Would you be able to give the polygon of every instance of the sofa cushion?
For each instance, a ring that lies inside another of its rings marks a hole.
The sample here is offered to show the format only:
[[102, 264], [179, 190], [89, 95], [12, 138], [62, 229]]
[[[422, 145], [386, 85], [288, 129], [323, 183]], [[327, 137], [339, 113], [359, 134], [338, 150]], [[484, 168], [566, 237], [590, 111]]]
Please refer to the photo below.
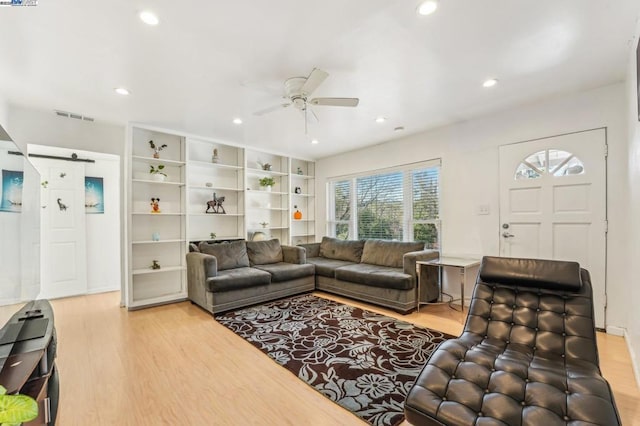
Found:
[[320, 244], [320, 256], [330, 259], [343, 260], [358, 263], [360, 262], [364, 245], [364, 241], [360, 240], [342, 240], [335, 238], [327, 237], [323, 237], [322, 241]]
[[247, 248], [249, 259], [251, 266], [278, 263], [283, 261], [283, 254], [280, 242], [277, 238], [272, 240], [260, 241], [247, 241]]
[[340, 267], [345, 266], [352, 265], [355, 263], [351, 262], [342, 260], [329, 259], [321, 257], [315, 257], [311, 258], [307, 258], [306, 262], [315, 265], [315, 271], [316, 275], [325, 276], [331, 278], [335, 278], [335, 270]]
[[207, 288], [208, 291], [217, 292], [221, 292], [253, 287], [264, 285], [268, 285], [271, 281], [271, 274], [254, 268], [245, 267], [219, 271], [217, 277], [208, 278], [206, 282]]
[[335, 278], [344, 281], [359, 283], [376, 287], [389, 288], [404, 290], [408, 290], [415, 287], [413, 278], [410, 274], [405, 274], [401, 268], [393, 268], [385, 266], [375, 265], [361, 263], [340, 267], [335, 270]]
[[313, 276], [315, 272], [315, 267], [311, 264], [296, 264], [282, 262], [278, 263], [275, 263], [263, 265], [256, 265], [255, 268], [270, 273], [272, 282], [281, 282], [306, 277]]
[[407, 242], [380, 240], [365, 240], [361, 261], [362, 263], [399, 268], [403, 268], [403, 257], [405, 253], [416, 251], [424, 250], [424, 242]]
[[220, 271], [237, 268], [250, 267], [246, 244], [244, 240], [239, 241], [218, 243], [211, 244], [206, 242], [201, 242], [199, 245], [199, 250], [203, 253], [215, 256], [218, 263], [218, 270]]

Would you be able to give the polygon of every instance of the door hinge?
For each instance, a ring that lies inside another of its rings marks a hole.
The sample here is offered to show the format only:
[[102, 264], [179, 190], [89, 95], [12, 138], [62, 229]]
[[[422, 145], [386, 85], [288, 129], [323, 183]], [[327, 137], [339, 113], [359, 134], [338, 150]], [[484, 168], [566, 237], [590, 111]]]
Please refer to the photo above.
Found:
[[608, 233], [608, 220], [605, 220], [604, 223], [604, 232], [607, 233]]
[[604, 154], [605, 158], [608, 157], [608, 144], [605, 144], [604, 147]]

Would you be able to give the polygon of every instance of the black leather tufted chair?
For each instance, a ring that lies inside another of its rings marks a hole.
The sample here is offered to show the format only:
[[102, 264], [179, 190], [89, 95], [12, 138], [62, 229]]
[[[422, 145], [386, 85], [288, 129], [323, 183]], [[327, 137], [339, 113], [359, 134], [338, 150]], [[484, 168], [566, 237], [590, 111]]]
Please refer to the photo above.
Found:
[[590, 276], [578, 263], [543, 260], [485, 257], [482, 262], [464, 330], [460, 337], [442, 343], [432, 355], [410, 391], [405, 403], [405, 413], [408, 421], [415, 425], [575, 425], [582, 424], [611, 426], [621, 424], [610, 387], [601, 374], [596, 343]]

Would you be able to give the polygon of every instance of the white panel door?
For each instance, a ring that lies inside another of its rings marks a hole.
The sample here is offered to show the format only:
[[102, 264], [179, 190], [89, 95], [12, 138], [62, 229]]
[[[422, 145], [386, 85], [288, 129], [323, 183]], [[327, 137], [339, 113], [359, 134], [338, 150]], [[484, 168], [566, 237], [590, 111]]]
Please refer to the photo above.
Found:
[[42, 203], [44, 207], [41, 214], [42, 236], [42, 269], [40, 298], [57, 298], [81, 294], [85, 294], [87, 289], [85, 203], [84, 164], [52, 159], [30, 158], [41, 173], [41, 180], [47, 182], [46, 187], [42, 189]]
[[606, 211], [606, 141], [604, 128], [504, 146], [500, 147], [500, 252], [503, 256], [577, 261], [590, 272], [593, 286], [596, 323], [598, 327], [605, 327]]

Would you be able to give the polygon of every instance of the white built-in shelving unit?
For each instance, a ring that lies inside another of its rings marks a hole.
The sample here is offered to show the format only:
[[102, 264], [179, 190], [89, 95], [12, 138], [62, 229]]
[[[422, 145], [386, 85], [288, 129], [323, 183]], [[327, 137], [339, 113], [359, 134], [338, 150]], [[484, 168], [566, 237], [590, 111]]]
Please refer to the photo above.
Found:
[[[125, 287], [127, 308], [132, 309], [183, 300], [187, 297], [186, 290], [186, 256], [189, 242], [211, 240], [212, 232], [217, 240], [264, 238], [277, 238], [285, 244], [316, 242], [315, 219], [315, 165], [313, 161], [302, 160], [148, 126], [132, 124], [128, 127], [126, 172], [126, 221], [127, 283]], [[164, 182], [157, 182], [149, 172], [150, 166], [165, 165], [163, 170], [168, 176]], [[217, 199], [225, 198], [220, 209], [207, 211], [207, 202], [214, 200], [214, 194]], [[156, 145], [168, 145], [159, 154], [159, 158], [154, 158], [148, 140], [153, 140]], [[259, 178], [270, 177], [276, 181], [271, 188], [260, 187]], [[160, 198], [160, 213], [152, 213], [151, 198]], [[154, 259], [160, 265], [160, 269], [151, 269]], [[297, 209], [303, 217], [297, 220], [294, 216]]]

